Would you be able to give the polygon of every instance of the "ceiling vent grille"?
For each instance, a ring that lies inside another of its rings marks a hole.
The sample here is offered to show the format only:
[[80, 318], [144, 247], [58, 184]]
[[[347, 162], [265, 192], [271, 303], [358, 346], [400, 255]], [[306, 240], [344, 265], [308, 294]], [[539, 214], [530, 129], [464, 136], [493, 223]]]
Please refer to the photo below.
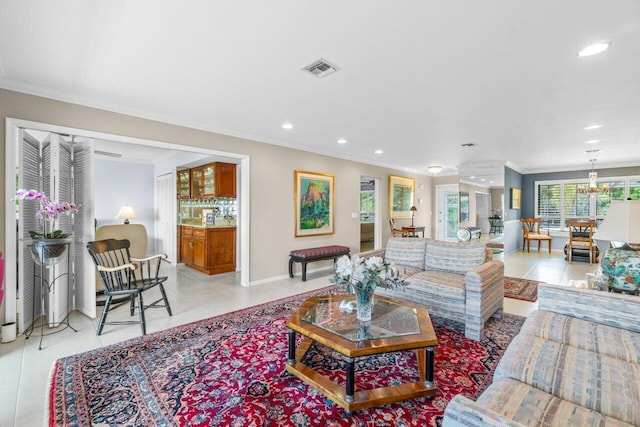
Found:
[[302, 69], [314, 75], [319, 78], [321, 78], [333, 73], [340, 69], [336, 66], [321, 58], [320, 59], [305, 67]]

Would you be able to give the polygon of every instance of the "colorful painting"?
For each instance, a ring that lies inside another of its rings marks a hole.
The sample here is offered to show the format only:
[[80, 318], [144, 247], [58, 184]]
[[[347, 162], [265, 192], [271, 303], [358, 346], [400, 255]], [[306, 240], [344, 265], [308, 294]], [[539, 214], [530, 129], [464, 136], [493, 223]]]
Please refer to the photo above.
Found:
[[414, 191], [415, 183], [414, 179], [396, 176], [390, 176], [389, 181], [389, 204], [390, 210], [389, 217], [392, 219], [396, 219], [411, 218], [411, 207], [414, 206]]
[[323, 235], [334, 233], [334, 175], [300, 171], [295, 170], [295, 236], [299, 237]]

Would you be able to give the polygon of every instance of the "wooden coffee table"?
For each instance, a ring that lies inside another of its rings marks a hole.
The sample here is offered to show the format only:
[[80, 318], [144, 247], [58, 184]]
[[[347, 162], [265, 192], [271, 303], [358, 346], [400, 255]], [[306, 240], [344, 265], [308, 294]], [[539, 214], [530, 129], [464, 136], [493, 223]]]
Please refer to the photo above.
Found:
[[[349, 314], [339, 311], [341, 300], [353, 301], [354, 295], [327, 295], [309, 298], [288, 320], [289, 336], [288, 359], [286, 370], [316, 389], [349, 412], [414, 398], [435, 395], [437, 389], [433, 379], [434, 371], [434, 356], [437, 338], [427, 310], [423, 307], [377, 295], [371, 322], [358, 322], [355, 313]], [[418, 381], [366, 390], [355, 391], [355, 358], [360, 357], [404, 350], [415, 350], [418, 364]], [[319, 343], [345, 356], [346, 362], [346, 385], [343, 387], [303, 363], [305, 357], [312, 345]], [[296, 333], [304, 335], [301, 341], [296, 348]]]

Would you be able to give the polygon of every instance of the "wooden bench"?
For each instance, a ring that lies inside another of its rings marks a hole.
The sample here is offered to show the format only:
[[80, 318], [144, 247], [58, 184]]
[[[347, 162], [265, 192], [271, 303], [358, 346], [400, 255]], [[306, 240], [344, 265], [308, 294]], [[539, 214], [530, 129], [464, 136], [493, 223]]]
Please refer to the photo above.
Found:
[[289, 274], [290, 278], [294, 278], [293, 265], [294, 262], [300, 262], [302, 265], [302, 280], [306, 282], [306, 271], [307, 263], [315, 261], [333, 259], [334, 263], [335, 263], [338, 257], [345, 255], [350, 255], [350, 251], [349, 247], [335, 245], [330, 246], [311, 248], [294, 250], [290, 252], [289, 267]]

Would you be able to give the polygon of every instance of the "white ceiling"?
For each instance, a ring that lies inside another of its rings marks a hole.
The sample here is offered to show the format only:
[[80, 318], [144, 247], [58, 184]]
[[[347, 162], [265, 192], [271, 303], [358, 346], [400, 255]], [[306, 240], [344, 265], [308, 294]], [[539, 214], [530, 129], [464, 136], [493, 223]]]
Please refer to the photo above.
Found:
[[[170, 1], [0, 0], [0, 87], [286, 146], [424, 173], [428, 165], [444, 165], [443, 174], [457, 172], [460, 165], [505, 162], [523, 173], [590, 169], [590, 158], [597, 158], [596, 167], [640, 165], [640, 3], [636, 0], [561, 0], [528, 1], [501, 0], [393, 1], [363, 0], [310, 2], [298, 0], [246, 1]], [[340, 67], [340, 71], [320, 79], [300, 70], [321, 57]], [[599, 40], [611, 40], [611, 48], [602, 55], [578, 59], [577, 50]], [[595, 122], [605, 126], [588, 132], [583, 128]], [[281, 129], [282, 122], [293, 122], [292, 130]], [[594, 155], [583, 151], [595, 148], [602, 150]], [[586, 145], [590, 139], [600, 139], [601, 143]], [[347, 144], [336, 144], [337, 138], [346, 138]], [[464, 143], [477, 144], [471, 148], [461, 148]]]

